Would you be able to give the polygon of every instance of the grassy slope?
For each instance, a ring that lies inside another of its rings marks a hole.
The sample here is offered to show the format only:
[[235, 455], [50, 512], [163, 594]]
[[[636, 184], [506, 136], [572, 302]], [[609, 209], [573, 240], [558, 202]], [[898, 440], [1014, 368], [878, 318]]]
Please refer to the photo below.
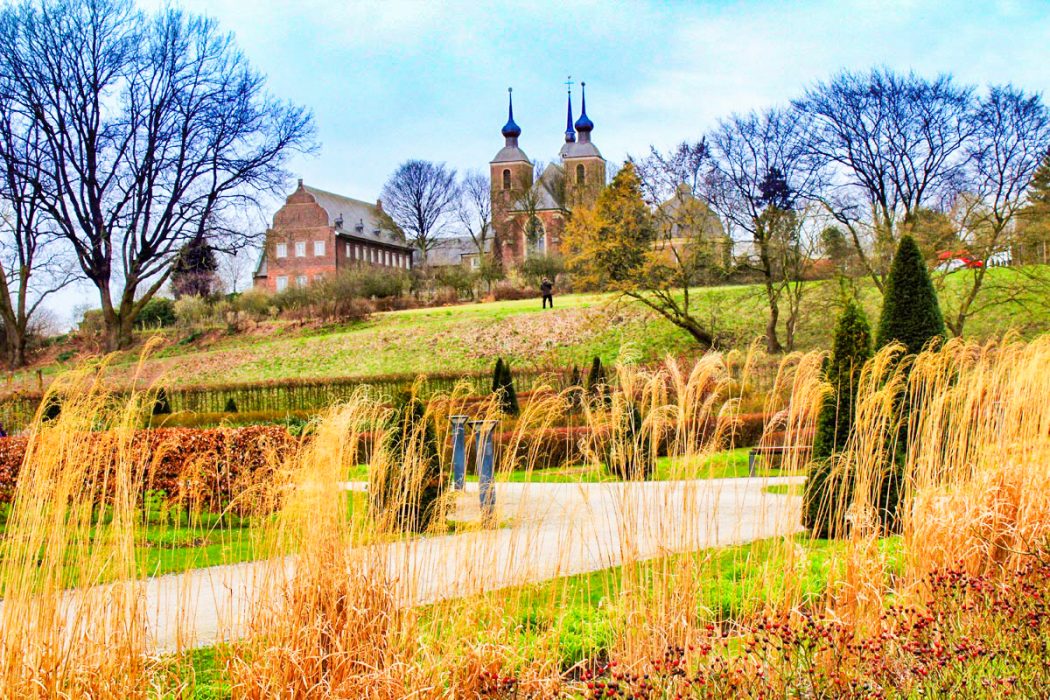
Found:
[[[343, 327], [306, 328], [284, 323], [264, 333], [229, 335], [217, 330], [198, 341], [186, 342], [189, 331], [166, 331], [167, 344], [147, 361], [144, 374], [149, 379], [164, 375], [173, 383], [210, 383], [304, 376], [347, 376], [488, 369], [496, 356], [506, 357], [517, 365], [558, 366], [589, 363], [594, 354], [609, 362], [627, 358], [644, 361], [696, 351], [696, 344], [683, 332], [632, 302], [618, 301], [612, 295], [558, 295], [556, 310], [543, 312], [537, 299], [382, 313], [363, 323]], [[696, 315], [709, 323], [728, 346], [743, 347], [763, 334], [765, 309], [761, 291], [754, 286], [704, 288], [696, 291]], [[1012, 328], [1030, 336], [1050, 327], [1046, 308], [1011, 301], [982, 310], [969, 324], [966, 334], [983, 338]], [[826, 346], [836, 311], [837, 285], [833, 281], [809, 284], [798, 334], [799, 349]], [[127, 379], [135, 372], [137, 350], [113, 358], [116, 378]], [[860, 295], [874, 323], [877, 319], [880, 297], [870, 284], [862, 283]], [[945, 299], [957, 292], [962, 276], [950, 276], [946, 281]], [[42, 367], [49, 375], [62, 368], [61, 363]], [[996, 279], [1005, 279], [1013, 271], [995, 270]], [[30, 384], [32, 375], [22, 374]]]

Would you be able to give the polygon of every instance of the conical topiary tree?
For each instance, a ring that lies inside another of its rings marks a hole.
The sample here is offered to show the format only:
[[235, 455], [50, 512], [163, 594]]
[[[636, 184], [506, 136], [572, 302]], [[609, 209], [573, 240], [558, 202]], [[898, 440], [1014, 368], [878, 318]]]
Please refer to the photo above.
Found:
[[[878, 349], [896, 341], [903, 345], [908, 354], [918, 353], [932, 340], [944, 338], [946, 330], [938, 299], [925, 262], [916, 242], [911, 236], [904, 235], [899, 243], [886, 284], [876, 343]], [[876, 498], [876, 505], [884, 531], [896, 531], [899, 526], [898, 510], [907, 449], [907, 423], [912, 418], [906, 396], [902, 395], [896, 400], [900, 413], [900, 428], [897, 434], [886, 437], [893, 443], [888, 451], [891, 455]]]
[[389, 419], [384, 445], [387, 455], [387, 468], [375, 474], [369, 488], [374, 517], [387, 517], [391, 527], [401, 531], [423, 532], [429, 529], [440, 517], [440, 499], [445, 487], [441, 466], [435, 428], [423, 402], [412, 394], [403, 394], [396, 400], [396, 406]]
[[162, 387], [158, 389], [156, 394], [152, 409], [152, 416], [172, 414], [172, 408], [166, 390]]
[[518, 415], [520, 409], [509, 364], [500, 359], [497, 364], [497, 369], [498, 373], [494, 378], [494, 391], [498, 394], [502, 412], [508, 415]]
[[605, 369], [599, 357], [595, 356], [592, 361], [592, 365], [588, 374], [585, 388], [588, 395], [597, 398], [603, 398], [607, 393], [607, 378]]
[[500, 384], [502, 380], [504, 363], [502, 358], [498, 358], [494, 367], [491, 388], [491, 392], [495, 393], [499, 390]]
[[864, 364], [872, 355], [871, 329], [866, 315], [856, 301], [850, 300], [839, 317], [831, 353], [825, 365], [825, 379], [833, 387], [819, 414], [810, 467], [803, 498], [803, 525], [818, 537], [828, 537], [843, 533], [845, 511], [848, 507], [852, 480], [850, 474], [833, 474], [833, 456], [845, 447], [851, 433], [856, 409], [857, 387]]
[[875, 346], [881, 348], [895, 341], [903, 344], [909, 354], [919, 353], [931, 339], [944, 337], [946, 330], [938, 299], [924, 259], [914, 239], [909, 234], [901, 237], [884, 290], [883, 303]]

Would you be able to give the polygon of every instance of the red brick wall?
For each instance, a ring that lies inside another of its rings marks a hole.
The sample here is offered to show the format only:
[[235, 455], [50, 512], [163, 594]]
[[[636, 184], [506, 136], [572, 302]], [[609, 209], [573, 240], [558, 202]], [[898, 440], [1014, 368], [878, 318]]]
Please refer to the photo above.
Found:
[[[334, 229], [328, 225], [328, 217], [324, 209], [315, 203], [311, 195], [304, 191], [297, 191], [288, 197], [285, 205], [275, 213], [272, 229], [267, 232], [266, 252], [267, 276], [256, 281], [256, 285], [270, 292], [277, 292], [278, 277], [286, 277], [288, 287], [296, 286], [298, 276], [305, 276], [307, 283], [311, 283], [319, 276], [333, 276], [337, 269], [337, 253]], [[324, 255], [315, 255], [314, 241], [324, 241]], [[296, 244], [300, 242], [305, 243], [305, 257], [296, 256]], [[282, 258], [276, 257], [280, 243], [286, 246], [287, 256]]]

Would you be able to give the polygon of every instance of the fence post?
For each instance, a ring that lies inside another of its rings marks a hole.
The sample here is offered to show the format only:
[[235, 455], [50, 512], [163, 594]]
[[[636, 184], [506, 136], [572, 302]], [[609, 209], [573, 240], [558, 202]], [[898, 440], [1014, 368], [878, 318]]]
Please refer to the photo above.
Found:
[[465, 415], [453, 415], [448, 417], [453, 427], [453, 451], [452, 455], [453, 469], [453, 482], [454, 490], [460, 491], [464, 490], [466, 454], [465, 425], [470, 417]]
[[475, 420], [470, 423], [474, 427], [476, 442], [476, 463], [479, 479], [479, 498], [483, 522], [490, 521], [495, 511], [495, 495], [493, 479], [493, 431], [498, 422], [497, 420]]

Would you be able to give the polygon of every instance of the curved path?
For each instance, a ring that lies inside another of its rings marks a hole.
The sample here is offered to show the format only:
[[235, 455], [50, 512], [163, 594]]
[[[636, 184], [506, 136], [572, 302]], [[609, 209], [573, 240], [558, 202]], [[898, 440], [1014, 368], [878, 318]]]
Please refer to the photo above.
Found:
[[[380, 555], [401, 605], [411, 605], [613, 566], [627, 559], [645, 559], [676, 552], [733, 544], [798, 531], [800, 497], [765, 493], [764, 486], [802, 482], [800, 477], [585, 484], [569, 483], [497, 483], [498, 519], [511, 521], [513, 526], [417, 539], [370, 547], [369, 553]], [[295, 561], [291, 556], [276, 566], [254, 561], [153, 578], [143, 584], [152, 645], [160, 653], [188, 646], [202, 646], [242, 636], [248, 604], [259, 589], [276, 575], [294, 573]], [[458, 500], [455, 520], [470, 520], [479, 518], [477, 484], [470, 484]], [[365, 484], [347, 483], [345, 489], [363, 489]]]

